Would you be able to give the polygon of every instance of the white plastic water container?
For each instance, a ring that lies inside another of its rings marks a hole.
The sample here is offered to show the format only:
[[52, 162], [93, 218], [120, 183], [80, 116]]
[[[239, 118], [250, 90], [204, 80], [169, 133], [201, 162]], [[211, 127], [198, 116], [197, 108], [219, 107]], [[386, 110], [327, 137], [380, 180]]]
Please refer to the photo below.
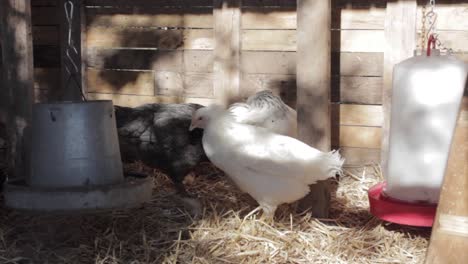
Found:
[[410, 58], [394, 66], [389, 149], [388, 167], [383, 171], [387, 181], [384, 193], [391, 198], [411, 202], [438, 203], [439, 196], [448, 157], [449, 150], [467, 78], [468, 67], [465, 63], [449, 55], [445, 56], [429, 56], [423, 55]]

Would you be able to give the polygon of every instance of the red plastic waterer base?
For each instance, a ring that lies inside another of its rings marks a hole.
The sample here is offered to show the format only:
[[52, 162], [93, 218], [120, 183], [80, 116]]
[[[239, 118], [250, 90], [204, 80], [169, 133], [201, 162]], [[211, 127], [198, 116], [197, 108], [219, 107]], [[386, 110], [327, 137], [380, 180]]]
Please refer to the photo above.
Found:
[[433, 224], [436, 212], [437, 205], [431, 204], [420, 204], [408, 203], [392, 199], [382, 194], [386, 183], [384, 182], [373, 186], [369, 189], [368, 194], [370, 205], [370, 212], [375, 216], [383, 220], [390, 222], [404, 225], [426, 227], [431, 227]]

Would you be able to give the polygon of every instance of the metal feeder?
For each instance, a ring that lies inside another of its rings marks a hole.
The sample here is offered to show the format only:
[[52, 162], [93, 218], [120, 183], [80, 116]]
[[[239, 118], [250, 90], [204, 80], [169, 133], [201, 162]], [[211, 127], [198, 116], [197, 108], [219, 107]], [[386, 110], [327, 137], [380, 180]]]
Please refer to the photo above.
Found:
[[5, 187], [5, 201], [7, 206], [17, 209], [48, 211], [58, 211], [108, 209], [131, 207], [137, 206], [151, 198], [152, 188], [152, 182], [150, 178], [124, 178], [115, 119], [112, 101], [63, 102], [46, 104], [35, 104], [33, 108], [30, 174], [23, 182], [9, 182]]

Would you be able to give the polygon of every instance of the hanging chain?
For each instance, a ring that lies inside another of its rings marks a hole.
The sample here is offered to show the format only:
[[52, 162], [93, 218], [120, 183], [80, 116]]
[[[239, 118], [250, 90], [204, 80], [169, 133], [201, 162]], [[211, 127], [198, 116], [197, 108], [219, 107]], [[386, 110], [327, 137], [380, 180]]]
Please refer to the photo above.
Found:
[[75, 45], [74, 41], [72, 37], [73, 18], [74, 10], [74, 5], [72, 1], [65, 1], [64, 6], [65, 14], [68, 26], [68, 31], [67, 46], [65, 50], [66, 60], [64, 64], [66, 70], [68, 74], [68, 77], [65, 85], [68, 86], [72, 80], [73, 81], [80, 93], [82, 98], [86, 101], [86, 98], [81, 88], [80, 82], [77, 79], [80, 73], [80, 69], [75, 61], [74, 56], [80, 58], [79, 53]]
[[[440, 40], [436, 29], [437, 15], [435, 11], [435, 0], [429, 0], [428, 5], [429, 9], [426, 13], [426, 6], [423, 6], [422, 22], [421, 43], [422, 50], [424, 50], [431, 35], [435, 41], [436, 47], [442, 51], [450, 54], [454, 51], [450, 48], [447, 48]], [[429, 26], [426, 30], [426, 23]]]
[[421, 51], [423, 51], [426, 45], [426, 5], [423, 5], [422, 8], [421, 21], [422, 19], [421, 28], [421, 33], [420, 37], [421, 41], [420, 46]]

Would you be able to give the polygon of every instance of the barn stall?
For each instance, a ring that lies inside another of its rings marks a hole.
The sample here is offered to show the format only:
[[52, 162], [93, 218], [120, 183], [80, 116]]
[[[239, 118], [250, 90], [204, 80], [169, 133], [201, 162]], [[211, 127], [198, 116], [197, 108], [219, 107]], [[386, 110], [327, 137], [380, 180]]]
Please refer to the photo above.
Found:
[[[413, 54], [413, 48], [423, 46], [420, 39], [425, 1], [331, 1], [331, 10], [312, 1], [133, 1], [131, 5], [126, 1], [91, 0], [87, 1], [73, 1], [76, 7], [72, 22], [81, 56], [81, 75], [74, 80], [82, 86], [88, 99], [112, 99], [115, 105], [137, 106], [144, 103], [161, 102], [193, 102], [208, 104], [221, 98], [231, 100], [242, 98], [256, 90], [271, 89], [290, 105], [298, 108], [303, 140], [322, 149], [339, 148], [346, 159], [348, 172], [337, 184], [333, 183], [330, 215], [324, 221], [312, 220], [310, 214], [299, 214], [287, 206], [272, 226], [251, 216], [244, 218], [255, 206], [254, 202], [219, 177], [198, 177], [188, 188], [199, 196], [207, 210], [200, 220], [193, 221], [171, 195], [171, 187], [165, 176], [136, 164], [129, 165], [156, 175], [153, 201], [141, 209], [116, 211], [110, 214], [79, 216], [31, 216], [4, 209], [2, 224], [4, 261], [66, 261], [111, 263], [136, 261], [143, 262], [209, 263], [213, 262], [334, 263], [423, 263], [431, 230], [390, 225], [374, 218], [369, 214], [366, 189], [383, 179], [378, 164], [386, 159], [380, 150], [386, 148], [385, 136], [388, 132], [392, 65]], [[66, 90], [61, 88], [68, 79], [61, 66], [65, 64], [63, 53], [69, 24], [61, 1], [31, 0], [33, 57], [21, 63], [35, 62], [29, 74], [34, 78], [34, 91], [30, 99], [40, 103], [64, 98]], [[467, 5], [462, 1], [436, 1], [438, 34], [445, 45], [453, 49], [456, 56], [467, 62]], [[208, 165], [195, 174], [220, 174]], [[394, 20], [406, 20], [403, 28]]]

